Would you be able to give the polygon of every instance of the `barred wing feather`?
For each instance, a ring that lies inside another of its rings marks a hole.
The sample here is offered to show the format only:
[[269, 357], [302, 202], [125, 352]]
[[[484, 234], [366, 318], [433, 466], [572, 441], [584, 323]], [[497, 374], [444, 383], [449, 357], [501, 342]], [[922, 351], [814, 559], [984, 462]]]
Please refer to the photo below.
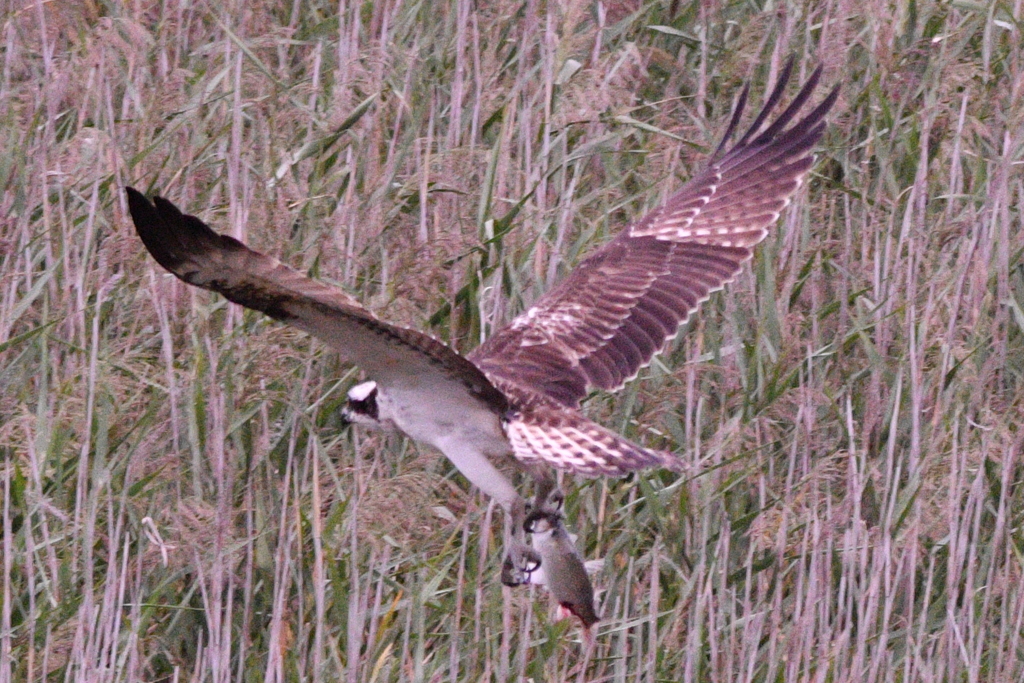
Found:
[[744, 90], [722, 143], [707, 167], [660, 207], [647, 215], [583, 261], [565, 280], [468, 356], [507, 393], [512, 386], [564, 407], [575, 408], [591, 386], [611, 391], [619, 388], [664, 348], [703, 300], [735, 278], [795, 192], [814, 161], [811, 150], [823, 134], [825, 116], [837, 98], [837, 88], [795, 125], [785, 128], [806, 104], [821, 76], [818, 68], [786, 109], [762, 133], [760, 129], [780, 99], [793, 65], [789, 62], [755, 122], [734, 146], [724, 149], [738, 121], [747, 97]]

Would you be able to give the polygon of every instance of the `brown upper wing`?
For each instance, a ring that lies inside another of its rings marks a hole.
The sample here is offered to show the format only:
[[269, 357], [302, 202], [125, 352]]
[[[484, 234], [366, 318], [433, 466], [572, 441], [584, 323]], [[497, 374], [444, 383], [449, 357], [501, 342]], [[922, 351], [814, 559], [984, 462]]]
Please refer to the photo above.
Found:
[[822, 73], [818, 68], [784, 112], [761, 133], [760, 129], [781, 97], [793, 65], [788, 63], [758, 117], [741, 139], [727, 151], [723, 149], [736, 127], [748, 94], [745, 88], [722, 143], [706, 168], [659, 208], [632, 225], [579, 265], [565, 280], [468, 356], [508, 394], [534, 394], [567, 407], [577, 406], [589, 386], [610, 390], [618, 389], [661, 350], [704, 299], [734, 279], [795, 192], [813, 162], [811, 150], [824, 132], [824, 117], [836, 100], [838, 88], [789, 129], [785, 128], [807, 102]]
[[152, 203], [134, 188], [126, 188], [132, 219], [145, 246], [160, 265], [185, 282], [220, 293], [232, 301], [303, 329], [327, 342], [345, 358], [361, 366], [374, 380], [385, 385], [414, 386], [433, 392], [444, 392], [459, 400], [460, 393], [480, 401], [502, 415], [507, 407], [505, 398], [474, 365], [441, 342], [420, 332], [384, 323], [340, 289], [319, 283], [226, 235], [217, 234], [196, 217], [182, 214], [171, 202], [157, 196]]

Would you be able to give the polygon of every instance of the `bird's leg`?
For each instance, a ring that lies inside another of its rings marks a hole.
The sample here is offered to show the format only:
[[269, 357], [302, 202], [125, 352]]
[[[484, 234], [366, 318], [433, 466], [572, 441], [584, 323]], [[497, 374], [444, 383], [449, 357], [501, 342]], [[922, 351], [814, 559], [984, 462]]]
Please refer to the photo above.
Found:
[[467, 445], [462, 438], [440, 438], [433, 445], [443, 452], [467, 479], [503, 508], [506, 520], [505, 535], [506, 558], [503, 564], [502, 581], [507, 585], [519, 585], [529, 580], [529, 573], [539, 566], [539, 556], [525, 542], [525, 532], [523, 527], [528, 505], [511, 481], [496, 467], [487, 454]]
[[535, 493], [532, 504], [520, 498], [513, 500], [508, 510], [508, 517], [512, 526], [507, 542], [508, 551], [502, 569], [502, 580], [505, 585], [513, 586], [531, 583], [531, 575], [541, 567], [542, 555], [537, 549], [526, 544], [525, 536], [532, 518], [539, 514], [543, 516], [549, 514], [560, 516], [565, 496], [559, 487], [550, 467], [541, 465], [526, 468], [534, 482]]
[[532, 508], [536, 510], [541, 509], [547, 510], [560, 511], [564, 502], [564, 494], [559, 487], [550, 467], [544, 466], [535, 466], [530, 468], [529, 472], [534, 481], [535, 493]]
[[540, 566], [540, 556], [533, 548], [526, 544], [524, 524], [527, 516], [527, 502], [522, 498], [517, 496], [511, 503], [507, 510], [505, 542], [506, 548], [506, 556], [503, 563], [501, 575], [502, 583], [508, 586], [516, 586], [529, 583], [531, 573]]

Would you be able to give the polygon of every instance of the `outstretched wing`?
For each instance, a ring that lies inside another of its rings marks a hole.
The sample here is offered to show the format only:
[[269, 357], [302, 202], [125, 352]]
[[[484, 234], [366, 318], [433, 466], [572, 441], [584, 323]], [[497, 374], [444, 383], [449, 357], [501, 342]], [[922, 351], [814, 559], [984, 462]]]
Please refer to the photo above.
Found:
[[219, 235], [196, 217], [182, 214], [171, 202], [157, 196], [152, 203], [134, 188], [126, 188], [132, 219], [145, 246], [159, 264], [185, 282], [220, 293], [228, 299], [304, 330], [328, 343], [346, 359], [359, 365], [376, 381], [387, 386], [417, 390], [455, 402], [482, 402], [501, 415], [507, 410], [506, 399], [474, 365], [441, 342], [417, 331], [388, 324], [377, 318], [340, 289], [319, 283], [226, 235]]
[[825, 127], [824, 117], [836, 100], [838, 87], [793, 127], [785, 128], [808, 101], [822, 73], [818, 68], [790, 104], [762, 133], [760, 129], [779, 101], [793, 68], [789, 61], [761, 112], [742, 138], [728, 150], [723, 149], [737, 126], [748, 93], [744, 89], [723, 141], [706, 168], [666, 202], [581, 263], [564, 281], [468, 356], [507, 393], [531, 393], [567, 407], [575, 407], [591, 386], [614, 391], [649, 363], [704, 300], [734, 278], [790, 200], [814, 161], [811, 149], [819, 140]]
[[586, 418], [575, 409], [536, 404], [511, 414], [504, 427], [515, 457], [526, 464], [542, 463], [585, 476], [624, 476], [630, 472], [653, 467], [662, 467], [675, 470], [681, 466], [677, 457], [670, 453], [645, 448]]

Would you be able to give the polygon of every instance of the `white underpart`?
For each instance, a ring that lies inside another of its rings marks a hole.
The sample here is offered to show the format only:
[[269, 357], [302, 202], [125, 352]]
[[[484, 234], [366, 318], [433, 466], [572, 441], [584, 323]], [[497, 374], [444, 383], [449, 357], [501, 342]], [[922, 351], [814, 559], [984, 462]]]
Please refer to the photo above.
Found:
[[500, 504], [507, 512], [511, 512], [517, 501], [522, 500], [510, 480], [495, 467], [488, 457], [475, 447], [475, 443], [466, 439], [450, 438], [441, 440], [435, 444], [465, 477], [485, 494]]
[[522, 499], [509, 479], [496, 468], [489, 457], [511, 454], [512, 450], [500, 422], [498, 415], [481, 403], [468, 398], [460, 386], [454, 391], [448, 386], [416, 387], [403, 388], [378, 386], [377, 405], [381, 421], [390, 421], [401, 431], [411, 438], [428, 444], [440, 450], [472, 484], [494, 499], [507, 511]]

